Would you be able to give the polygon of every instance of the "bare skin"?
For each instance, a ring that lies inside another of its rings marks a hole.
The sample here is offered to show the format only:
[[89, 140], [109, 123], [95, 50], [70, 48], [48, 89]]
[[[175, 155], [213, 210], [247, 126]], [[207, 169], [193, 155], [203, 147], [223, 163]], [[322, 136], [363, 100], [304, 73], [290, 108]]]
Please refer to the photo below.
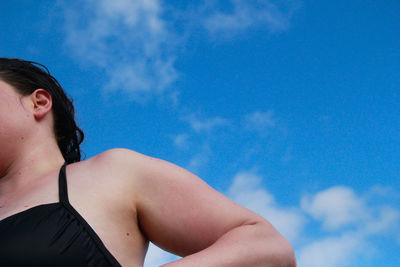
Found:
[[[124, 149], [113, 149], [87, 160], [67, 166], [67, 179], [69, 200], [71, 204], [93, 228], [113, 256], [124, 266], [142, 266], [149, 240], [165, 249], [184, 257], [180, 260], [164, 266], [178, 266], [295, 266], [293, 251], [290, 245], [265, 219], [234, 203], [213, 189], [193, 174], [173, 164]], [[51, 98], [44, 90], [38, 89], [31, 95], [23, 97], [17, 94], [9, 85], [0, 81], [0, 115], [0, 126], [0, 145], [4, 148], [0, 155], [0, 220], [37, 205], [58, 202], [58, 172], [64, 161], [55, 141], [52, 129]], [[7, 101], [14, 105], [2, 106]]]

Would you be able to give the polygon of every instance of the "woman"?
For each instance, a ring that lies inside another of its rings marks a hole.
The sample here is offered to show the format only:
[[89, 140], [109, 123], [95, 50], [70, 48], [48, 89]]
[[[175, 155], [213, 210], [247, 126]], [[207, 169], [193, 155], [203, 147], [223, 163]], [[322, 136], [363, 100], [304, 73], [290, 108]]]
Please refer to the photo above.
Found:
[[74, 107], [56, 80], [35, 63], [17, 59], [0, 58], [0, 245], [0, 266], [30, 265], [75, 266], [142, 266], [149, 240], [163, 248], [184, 258], [164, 266], [295, 266], [294, 252], [289, 243], [263, 218], [236, 204], [214, 190], [193, 174], [170, 163], [124, 149], [113, 149], [81, 162], [80, 145], [84, 135], [74, 121]]

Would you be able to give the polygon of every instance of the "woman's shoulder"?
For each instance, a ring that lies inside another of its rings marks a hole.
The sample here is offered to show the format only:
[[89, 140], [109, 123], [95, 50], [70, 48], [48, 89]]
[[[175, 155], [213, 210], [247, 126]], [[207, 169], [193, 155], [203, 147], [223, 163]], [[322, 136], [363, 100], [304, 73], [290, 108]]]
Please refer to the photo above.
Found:
[[140, 153], [130, 149], [122, 148], [114, 148], [105, 151], [95, 156], [80, 162], [71, 165], [70, 169], [74, 169], [81, 174], [84, 174], [92, 177], [96, 177], [95, 179], [104, 183], [120, 183], [124, 185], [137, 188], [143, 179], [148, 177], [149, 172], [158, 172], [173, 168], [180, 168], [173, 164], [163, 160]]
[[125, 148], [114, 148], [107, 150], [95, 156], [88, 160], [93, 162], [93, 164], [115, 164], [119, 165], [128, 164], [133, 164], [137, 161], [141, 161], [152, 160], [157, 159], [152, 157], [151, 157], [133, 150]]
[[147, 156], [129, 149], [116, 148], [108, 150], [90, 158], [74, 163], [68, 165], [66, 171], [69, 186], [77, 191], [85, 192], [91, 196], [93, 202], [103, 203], [103, 200], [106, 199], [109, 206], [119, 209], [133, 203], [139, 189], [138, 187], [141, 176], [138, 171], [141, 161]]
[[101, 177], [101, 181], [106, 184], [116, 183], [121, 187], [125, 187], [130, 188], [132, 195], [139, 196], [143, 195], [150, 189], [161, 187], [167, 187], [170, 185], [177, 185], [194, 181], [199, 179], [198, 177], [186, 170], [168, 161], [158, 158], [149, 156], [129, 149], [119, 148], [115, 148], [103, 152], [88, 160], [85, 164], [87, 165], [86, 170], [97, 176]]
[[93, 157], [87, 160], [90, 161], [95, 161], [99, 162], [104, 163], [103, 161], [119, 161], [123, 162], [126, 160], [133, 160], [142, 157], [148, 157], [145, 155], [130, 149], [124, 148], [112, 148], [100, 153]]
[[78, 165], [83, 169], [87, 169], [92, 171], [97, 170], [103, 170], [105, 169], [112, 170], [131, 167], [138, 162], [144, 160], [149, 157], [145, 155], [130, 149], [122, 148], [113, 148], [100, 153], [90, 158], [84, 160], [75, 164]]
[[168, 167], [172, 167], [179, 168], [179, 167], [167, 161], [154, 157], [143, 154], [130, 149], [122, 148], [114, 148], [105, 151], [97, 155], [92, 158], [87, 160], [89, 164], [92, 168], [101, 169], [108, 169], [116, 171], [122, 171], [130, 173], [139, 173], [146, 170], [151, 169], [151, 170]]

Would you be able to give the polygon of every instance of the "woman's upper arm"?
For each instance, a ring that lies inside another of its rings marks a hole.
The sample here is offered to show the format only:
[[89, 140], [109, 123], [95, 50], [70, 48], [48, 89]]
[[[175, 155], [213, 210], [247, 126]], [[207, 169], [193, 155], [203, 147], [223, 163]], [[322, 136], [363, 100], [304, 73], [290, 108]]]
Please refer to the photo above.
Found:
[[[254, 224], [264, 220], [259, 216], [233, 202], [212, 188], [195, 175], [171, 163], [161, 160], [142, 156], [135, 165], [135, 176], [134, 189], [136, 209], [141, 230], [149, 240], [166, 250], [181, 256], [191, 254], [201, 250], [213, 244], [217, 239], [230, 230], [236, 227], [247, 224]], [[276, 230], [270, 225], [270, 232], [275, 234]]]

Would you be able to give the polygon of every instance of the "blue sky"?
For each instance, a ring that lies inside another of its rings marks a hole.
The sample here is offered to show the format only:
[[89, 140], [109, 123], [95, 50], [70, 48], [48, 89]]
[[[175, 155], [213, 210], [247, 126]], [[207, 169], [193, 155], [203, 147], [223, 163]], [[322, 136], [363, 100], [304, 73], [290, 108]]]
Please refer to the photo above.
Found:
[[[246, 0], [195, 1], [124, 0], [48, 1], [19, 0], [0, 2], [0, 56], [30, 59], [46, 65], [75, 101], [78, 121], [86, 134], [83, 148], [88, 158], [112, 147], [123, 147], [170, 161], [195, 173], [219, 191], [270, 220], [292, 243], [295, 248], [299, 266], [396, 266], [400, 260], [400, 191], [398, 162], [400, 147], [400, 3], [396, 1], [356, 1]], [[151, 246], [146, 266], [153, 266], [174, 259], [169, 255]]]

